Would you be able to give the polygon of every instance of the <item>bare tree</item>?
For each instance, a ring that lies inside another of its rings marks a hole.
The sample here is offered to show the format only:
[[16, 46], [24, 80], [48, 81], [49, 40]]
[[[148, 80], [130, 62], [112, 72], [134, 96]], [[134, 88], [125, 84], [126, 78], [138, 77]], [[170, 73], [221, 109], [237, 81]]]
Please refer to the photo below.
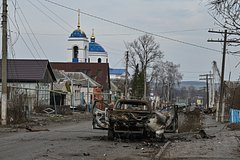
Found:
[[153, 69], [154, 67], [152, 74], [152, 79], [151, 79], [155, 85], [155, 89], [160, 90], [161, 90], [161, 93], [160, 93], [166, 101], [170, 101], [172, 97], [172, 92], [176, 84], [180, 84], [179, 83], [182, 79], [182, 75], [178, 70], [180, 66], [168, 61], [164, 62], [161, 61], [154, 64]]
[[155, 40], [153, 36], [145, 34], [146, 35], [141, 36], [137, 39], [127, 44], [127, 48], [129, 52], [129, 66], [133, 69], [135, 70], [138, 64], [139, 66], [140, 71], [142, 71], [151, 66], [152, 63], [158, 59], [160, 59], [163, 57], [163, 53], [160, 50], [160, 44], [158, 44]]
[[227, 29], [230, 30], [238, 31], [239, 33], [240, 25], [240, 1], [238, 0], [209, 0], [210, 10], [212, 11], [213, 15], [212, 15], [213, 17], [216, 21], [218, 25], [222, 26]]
[[146, 92], [147, 70], [151, 68], [152, 64], [157, 60], [161, 59], [163, 57], [163, 53], [160, 50], [160, 46], [155, 40], [153, 36], [145, 34], [146, 35], [141, 36], [132, 42], [127, 44], [127, 46], [126, 46], [129, 52], [129, 65], [134, 71], [139, 70], [139, 72], [144, 74], [144, 98], [146, 98]]

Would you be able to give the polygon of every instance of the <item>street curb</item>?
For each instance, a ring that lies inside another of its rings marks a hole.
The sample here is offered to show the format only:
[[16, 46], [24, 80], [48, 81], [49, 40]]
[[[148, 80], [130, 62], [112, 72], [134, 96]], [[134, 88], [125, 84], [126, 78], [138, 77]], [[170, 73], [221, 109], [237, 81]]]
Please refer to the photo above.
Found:
[[166, 148], [170, 143], [170, 141], [169, 141], [166, 143], [165, 144], [160, 150], [158, 153], [158, 154], [155, 155], [154, 160], [159, 160], [162, 154], [165, 150]]

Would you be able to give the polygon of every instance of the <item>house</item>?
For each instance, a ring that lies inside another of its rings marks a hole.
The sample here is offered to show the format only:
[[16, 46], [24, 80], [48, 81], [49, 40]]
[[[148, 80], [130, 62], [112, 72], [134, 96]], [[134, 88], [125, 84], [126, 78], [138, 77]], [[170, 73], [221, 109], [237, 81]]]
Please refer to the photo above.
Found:
[[57, 91], [67, 92], [66, 103], [67, 105], [71, 105], [73, 107], [79, 106], [83, 106], [87, 104], [92, 104], [92, 102], [98, 94], [98, 93], [94, 91], [99, 88], [101, 91], [102, 86], [98, 83], [85, 74], [81, 72], [64, 72], [63, 70], [59, 70], [53, 69], [54, 73], [57, 79], [57, 82], [53, 84], [53, 89]]
[[[17, 96], [21, 94], [22, 95], [26, 95], [27, 100], [26, 101], [29, 110], [30, 110], [34, 109], [34, 105], [38, 106], [39, 105], [49, 105], [50, 103], [50, 92], [49, 90], [53, 88], [53, 84], [56, 80], [55, 76], [54, 75], [50, 64], [48, 60], [24, 59], [8, 59], [7, 64], [7, 71], [8, 93], [8, 99], [9, 103]], [[2, 70], [0, 69], [0, 77], [2, 76]], [[3, 66], [1, 65], [0, 64], [0, 68]], [[2, 62], [1, 59], [0, 62]]]
[[102, 86], [102, 92], [105, 93], [109, 93], [110, 87], [109, 68], [109, 64], [107, 63], [81, 63], [63, 62], [52, 62], [50, 63], [53, 69], [62, 70], [67, 73], [79, 73], [81, 72], [85, 74], [98, 83]]

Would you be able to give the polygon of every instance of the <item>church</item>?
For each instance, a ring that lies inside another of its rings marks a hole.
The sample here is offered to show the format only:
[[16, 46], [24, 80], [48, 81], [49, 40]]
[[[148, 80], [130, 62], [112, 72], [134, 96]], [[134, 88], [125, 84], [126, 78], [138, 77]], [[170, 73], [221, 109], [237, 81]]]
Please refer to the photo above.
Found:
[[94, 29], [92, 32], [92, 36], [91, 34], [90, 41], [83, 30], [81, 30], [80, 23], [80, 10], [78, 13], [78, 17], [77, 28], [72, 32], [68, 38], [67, 58], [67, 62], [51, 62], [51, 65], [53, 69], [62, 70], [66, 72], [81, 72], [87, 75], [97, 82], [102, 85], [102, 92], [105, 93], [109, 93], [110, 89], [109, 63], [108, 62], [108, 54], [102, 46], [96, 42], [96, 39], [94, 33]]
[[72, 32], [68, 39], [68, 45], [69, 47], [67, 48], [68, 56], [68, 61], [74, 63], [108, 63], [108, 55], [104, 48], [100, 45], [101, 44], [96, 43], [96, 39], [94, 33], [94, 29], [90, 38], [90, 43], [84, 31], [81, 30], [80, 25], [80, 13], [78, 13], [78, 22], [77, 29]]

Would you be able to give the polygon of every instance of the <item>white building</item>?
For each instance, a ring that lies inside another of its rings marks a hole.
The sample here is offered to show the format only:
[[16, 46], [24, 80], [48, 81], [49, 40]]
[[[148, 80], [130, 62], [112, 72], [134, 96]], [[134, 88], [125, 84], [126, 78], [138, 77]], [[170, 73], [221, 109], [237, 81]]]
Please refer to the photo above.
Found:
[[67, 60], [70, 62], [77, 63], [79, 62], [84, 63], [108, 63], [108, 54], [101, 45], [95, 42], [95, 38], [94, 31], [92, 31], [92, 36], [91, 34], [90, 43], [85, 33], [81, 30], [80, 25], [80, 13], [78, 13], [78, 22], [77, 29], [73, 31], [68, 39], [68, 49], [67, 47], [68, 56]]

